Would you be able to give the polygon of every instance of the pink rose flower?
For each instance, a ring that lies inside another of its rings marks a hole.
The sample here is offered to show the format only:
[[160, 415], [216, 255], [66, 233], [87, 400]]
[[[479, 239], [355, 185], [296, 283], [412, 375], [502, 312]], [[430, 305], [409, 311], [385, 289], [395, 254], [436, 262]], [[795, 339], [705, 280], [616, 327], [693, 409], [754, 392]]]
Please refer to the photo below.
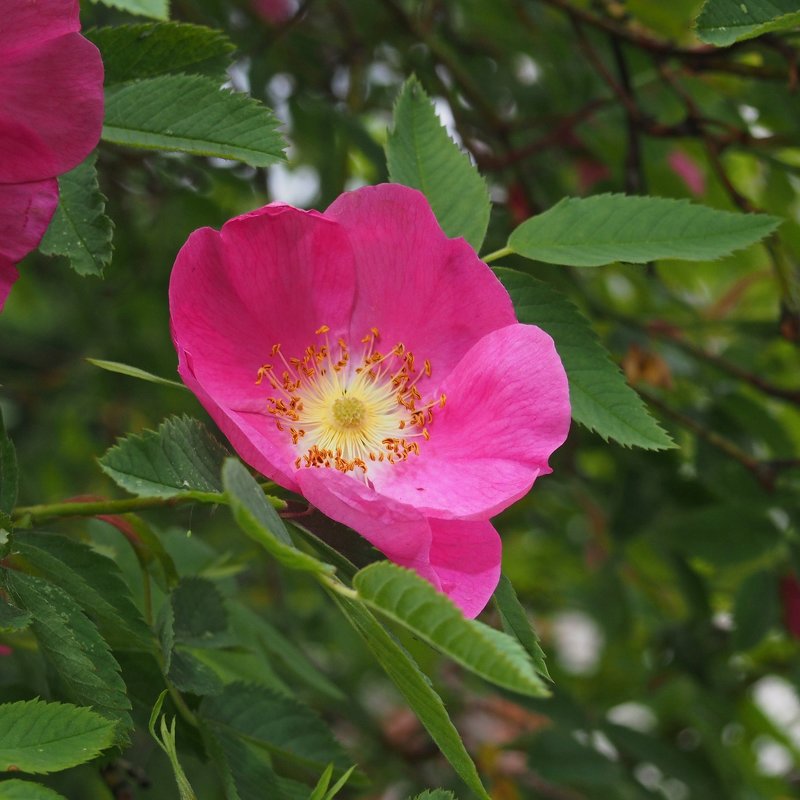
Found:
[[267, 23], [271, 25], [279, 25], [291, 19], [298, 10], [299, 3], [295, 0], [251, 0], [251, 5], [256, 14]]
[[0, 19], [0, 310], [18, 274], [14, 265], [38, 245], [55, 211], [58, 195], [57, 176], [72, 169], [88, 155], [100, 139], [103, 115], [103, 66], [98, 50], [78, 33], [80, 29], [78, 0], [13, 0]]
[[328, 516], [353, 528], [395, 562], [418, 572], [473, 617], [485, 606], [499, 579], [502, 546], [489, 519], [526, 494], [537, 477], [549, 473], [548, 457], [566, 438], [570, 422], [567, 379], [551, 338], [536, 326], [518, 324], [507, 291], [464, 240], [447, 238], [422, 193], [399, 185], [380, 185], [343, 194], [323, 214], [276, 203], [228, 221], [219, 232], [206, 227], [194, 232], [179, 253], [169, 283], [172, 327], [181, 376], [247, 463], [275, 482], [302, 495]]

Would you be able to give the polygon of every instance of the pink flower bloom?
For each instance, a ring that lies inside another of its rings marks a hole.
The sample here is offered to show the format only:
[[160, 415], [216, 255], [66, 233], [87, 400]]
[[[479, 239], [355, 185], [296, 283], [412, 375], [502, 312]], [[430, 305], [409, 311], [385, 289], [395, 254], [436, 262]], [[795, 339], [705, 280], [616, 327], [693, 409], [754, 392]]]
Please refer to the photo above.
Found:
[[417, 571], [473, 617], [483, 608], [498, 583], [501, 556], [500, 540], [489, 519], [525, 494], [538, 476], [549, 473], [548, 457], [566, 438], [570, 420], [567, 379], [551, 338], [536, 326], [518, 324], [507, 292], [464, 240], [446, 238], [422, 193], [397, 185], [381, 185], [344, 194], [322, 214], [276, 203], [228, 221], [219, 232], [206, 228], [195, 231], [181, 250], [171, 276], [170, 306], [180, 374], [244, 459], [270, 479], [303, 495], [326, 515], [355, 529], [395, 562]]
[[680, 177], [691, 193], [697, 196], [704, 195], [706, 190], [706, 180], [702, 169], [698, 162], [687, 153], [680, 149], [674, 149], [669, 153], [667, 161], [669, 166], [674, 173]]
[[55, 210], [58, 192], [56, 177], [80, 163], [96, 145], [100, 136], [103, 114], [103, 68], [98, 50], [78, 33], [80, 29], [78, 0], [15, 0], [4, 12], [0, 25], [0, 237], [0, 310], [17, 276], [15, 264], [38, 245]]
[[279, 25], [289, 20], [297, 11], [299, 4], [296, 0], [251, 0], [251, 5], [256, 14], [271, 25]]

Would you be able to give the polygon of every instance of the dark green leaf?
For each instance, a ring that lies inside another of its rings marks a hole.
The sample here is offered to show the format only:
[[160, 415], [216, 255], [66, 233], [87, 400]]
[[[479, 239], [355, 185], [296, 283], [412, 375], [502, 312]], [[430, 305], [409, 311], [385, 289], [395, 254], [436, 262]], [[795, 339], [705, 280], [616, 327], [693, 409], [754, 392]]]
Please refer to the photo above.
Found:
[[682, 512], [666, 518], [656, 529], [654, 534], [660, 542], [666, 543], [688, 557], [697, 557], [719, 566], [740, 563], [760, 557], [774, 550], [780, 542], [780, 533], [764, 511], [749, 505], [736, 504], [724, 505], [720, 504]]
[[2, 410], [0, 410], [0, 512], [10, 514], [17, 503], [18, 473], [15, 448], [13, 443], [6, 433], [3, 419]]
[[32, 615], [28, 612], [18, 608], [8, 603], [0, 593], [0, 632], [15, 632], [26, 629], [32, 622]]
[[213, 156], [241, 161], [254, 166], [266, 166], [283, 160], [284, 139], [277, 129], [278, 121], [270, 110], [249, 96], [220, 89], [217, 81], [202, 76], [186, 75], [163, 75], [157, 77], [111, 87], [106, 92], [106, 105], [103, 138], [112, 143], [154, 150], [179, 151], [202, 156]]
[[218, 492], [222, 490], [219, 473], [227, 452], [199, 421], [185, 416], [170, 418], [160, 425], [156, 432], [146, 431], [140, 435], [131, 435], [121, 440], [99, 460], [101, 468], [120, 486], [130, 492], [142, 496], [170, 497], [181, 494]]
[[86, 31], [84, 35], [97, 46], [101, 53], [105, 72], [105, 84], [108, 85], [174, 73], [189, 73], [206, 75], [224, 81], [226, 77], [226, 69], [235, 46], [221, 31], [197, 25], [174, 22], [148, 23], [99, 28]]
[[343, 770], [348, 767], [348, 760], [324, 723], [309, 709], [295, 700], [262, 687], [240, 683], [234, 683], [226, 686], [219, 695], [204, 698], [199, 710], [200, 715], [212, 732], [222, 732], [249, 742], [284, 760], [318, 772], [331, 762]]
[[607, 439], [612, 439], [623, 445], [657, 450], [674, 447], [674, 443], [648, 412], [641, 398], [626, 382], [624, 377], [596, 336], [589, 323], [570, 301], [547, 284], [517, 271], [497, 267], [496, 273], [510, 294], [520, 322], [538, 325], [553, 337], [569, 380], [572, 418]]
[[483, 800], [491, 800], [482, 784], [474, 764], [448, 714], [440, 697], [408, 653], [397, 643], [362, 604], [332, 592], [332, 597], [366, 644], [432, 737], [444, 756], [466, 784]]
[[516, 638], [524, 648], [532, 660], [535, 667], [544, 678], [550, 678], [545, 661], [546, 656], [540, 645], [538, 636], [531, 623], [525, 610], [520, 603], [512, 584], [505, 574], [501, 574], [493, 599], [500, 614], [502, 624], [505, 631]]
[[370, 565], [356, 573], [353, 584], [361, 599], [373, 608], [409, 629], [415, 635], [437, 648], [466, 668], [487, 680], [512, 691], [532, 696], [544, 696], [548, 692], [527, 654], [516, 640], [475, 620], [466, 619], [458, 607], [445, 595], [439, 592], [428, 582], [413, 572], [387, 561], [382, 561]]
[[103, 716], [119, 723], [117, 741], [122, 742], [132, 723], [128, 713], [130, 706], [118, 664], [92, 622], [84, 614], [73, 598], [60, 588], [42, 579], [14, 571], [5, 571], [8, 587], [21, 606], [33, 615], [32, 629], [37, 639], [43, 655], [52, 667], [66, 698], [80, 705], [89, 705]]
[[95, 167], [96, 153], [92, 153], [83, 163], [58, 178], [59, 192], [58, 206], [39, 248], [44, 254], [68, 257], [71, 267], [80, 275], [102, 276], [104, 268], [110, 263], [112, 256], [113, 223], [105, 214], [106, 198], [100, 191]]
[[747, 650], [758, 644], [770, 631], [779, 627], [781, 618], [779, 598], [779, 587], [777, 577], [773, 570], [763, 570], [750, 575], [741, 583], [735, 596], [733, 614], [735, 628], [733, 638], [733, 646], [738, 650]]
[[705, 42], [722, 47], [743, 39], [747, 39], [772, 31], [785, 30], [800, 25], [800, 11], [797, 0], [748, 0], [744, 2], [737, 0], [706, 0], [696, 23], [697, 35]]
[[192, 647], [202, 647], [215, 646], [215, 641], [228, 630], [227, 614], [222, 597], [214, 584], [205, 579], [197, 577], [183, 578], [171, 594], [171, 601], [173, 612], [173, 628], [175, 640]]
[[114, 740], [114, 723], [91, 710], [64, 703], [48, 702], [36, 699], [0, 705], [0, 771], [18, 770], [24, 772], [43, 774], [66, 769], [91, 760], [103, 750], [111, 746]]
[[332, 573], [334, 568], [297, 549], [294, 545], [284, 523], [266, 499], [263, 492], [255, 480], [237, 459], [229, 458], [225, 462], [222, 472], [222, 479], [233, 515], [242, 530], [257, 542], [282, 564], [291, 569], [316, 573]]
[[155, 643], [153, 635], [133, 601], [122, 573], [113, 561], [84, 544], [60, 535], [39, 532], [15, 535], [14, 548], [38, 574], [45, 577], [71, 595], [88, 615], [97, 621], [107, 639], [118, 647], [151, 649]]
[[515, 252], [528, 258], [549, 263], [584, 267], [604, 265], [618, 261], [641, 263], [659, 259], [712, 260], [760, 241], [776, 229], [782, 220], [768, 215], [732, 213], [692, 204], [687, 200], [607, 194], [586, 198], [566, 198], [547, 211], [528, 220], [515, 229], [507, 244]]
[[394, 109], [394, 126], [388, 137], [386, 149], [390, 181], [418, 189], [425, 194], [443, 230], [450, 237], [464, 237], [477, 252], [482, 245], [488, 224], [491, 206], [486, 183], [467, 156], [449, 136], [437, 116], [433, 105], [416, 78], [412, 77], [404, 84]]

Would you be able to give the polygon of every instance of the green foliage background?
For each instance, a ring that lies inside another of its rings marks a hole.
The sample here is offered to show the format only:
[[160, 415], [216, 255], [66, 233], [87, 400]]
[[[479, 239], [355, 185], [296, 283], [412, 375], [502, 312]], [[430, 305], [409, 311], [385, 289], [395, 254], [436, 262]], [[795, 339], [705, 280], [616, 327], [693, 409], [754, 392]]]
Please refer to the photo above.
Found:
[[[625, 448], [575, 424], [548, 477], [496, 522], [504, 538], [504, 568], [541, 637], [555, 689], [548, 699], [492, 689], [394, 622], [390, 628], [435, 682], [494, 799], [724, 798], [753, 800], [792, 797], [800, 784], [799, 617], [788, 596], [799, 577], [800, 323], [798, 200], [797, 32], [790, 28], [699, 55], [693, 25], [701, 4], [692, 0], [614, 3], [555, 0], [309, 0], [283, 24], [267, 24], [246, 0], [173, 0], [170, 18], [223, 30], [236, 45], [232, 82], [276, 111], [291, 147], [286, 167], [256, 156], [250, 164], [126, 148], [114, 133], [98, 148], [97, 168], [113, 229], [114, 258], [80, 259], [86, 279], [72, 273], [63, 258], [30, 257], [0, 319], [0, 405], [20, 463], [19, 504], [28, 505], [82, 495], [121, 496], [95, 460], [123, 435], [157, 427], [167, 415], [203, 415], [190, 393], [97, 369], [86, 358], [125, 362], [170, 379], [176, 375], [165, 290], [174, 256], [190, 232], [276, 199], [322, 209], [345, 189], [389, 179], [384, 147], [400, 87], [413, 72], [485, 177], [493, 205], [484, 252], [502, 250], [516, 225], [565, 197], [616, 192], [686, 198], [726, 211], [760, 210], [786, 219], [778, 237], [713, 261], [630, 263], [579, 269], [507, 255], [502, 262], [555, 288], [581, 310], [678, 447], [660, 452]], [[205, 754], [248, 765], [252, 743], [224, 737], [249, 711], [210, 693], [215, 682], [252, 684], [251, 705], [274, 709], [277, 695], [303, 718], [311, 706], [340, 742], [319, 739], [317, 758], [280, 773], [313, 786], [327, 764], [359, 767], [341, 797], [401, 799], [438, 785], [471, 797], [319, 581], [269, 560], [226, 511], [187, 504], [145, 515], [165, 553], [151, 599], [171, 682], [201, 702], [208, 728], [197, 732], [178, 718], [177, 747], [184, 774], [199, 798], [270, 797], [269, 778], [247, 770], [252, 786], [227, 787]], [[132, 708], [114, 707], [137, 723], [129, 747], [41, 781], [69, 798], [110, 800], [123, 784], [138, 798], [178, 798], [170, 760], [147, 733], [150, 713], [163, 687], [156, 664], [123, 646], [116, 652]], [[0, 625], [13, 653], [0, 657], [0, 702], [62, 697], [24, 621]], [[114, 559], [139, 609], [146, 605], [134, 551], [115, 527], [75, 519], [50, 526]], [[315, 517], [308, 525], [360, 567], [375, 557], [354, 535]], [[120, 10], [86, 3], [83, 28], [144, 21]], [[188, 83], [213, 89], [221, 66], [213, 59], [177, 70], [205, 75]], [[129, 78], [124, 42], [105, 35], [118, 80]], [[192, 596], [165, 595], [172, 563]], [[105, 636], [128, 611], [110, 608], [96, 622]], [[60, 254], [66, 232], [50, 230], [43, 251]], [[152, 70], [145, 76], [175, 91], [182, 79]], [[248, 638], [244, 652], [229, 649], [233, 628]], [[208, 606], [199, 622], [186, 615], [201, 596]], [[258, 733], [280, 751], [281, 731]], [[93, 231], [102, 250], [109, 234], [102, 224]], [[483, 620], [500, 627], [500, 614], [491, 606]], [[160, 3], [141, 1], [140, 9], [159, 15]], [[83, 613], [68, 597], [65, 615]], [[61, 587], [77, 598], [89, 590]], [[239, 103], [243, 119], [257, 113]]]

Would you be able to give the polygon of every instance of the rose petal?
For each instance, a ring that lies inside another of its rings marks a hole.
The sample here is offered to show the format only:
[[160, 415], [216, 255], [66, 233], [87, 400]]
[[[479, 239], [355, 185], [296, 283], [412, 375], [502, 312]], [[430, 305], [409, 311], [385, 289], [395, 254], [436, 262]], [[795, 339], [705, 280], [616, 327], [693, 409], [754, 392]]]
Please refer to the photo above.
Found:
[[45, 181], [15, 184], [0, 184], [0, 311], [3, 306], [13, 284], [19, 276], [15, 264], [31, 251], [37, 247], [48, 226], [57, 206], [58, 198], [58, 184], [54, 178]]
[[194, 232], [179, 253], [170, 280], [170, 302], [173, 336], [179, 356], [179, 372], [244, 459], [268, 477], [294, 490], [291, 464], [297, 456], [288, 434], [277, 430], [274, 417], [267, 413], [267, 399], [273, 392], [267, 380], [255, 384], [259, 368], [271, 359], [271, 346], [279, 342], [286, 357], [302, 356], [306, 346], [324, 342], [314, 332], [325, 323], [331, 327], [331, 337], [344, 330], [352, 308], [354, 287], [352, 255], [345, 234], [339, 226], [316, 213], [300, 211], [288, 206], [272, 205], [228, 222], [219, 233], [207, 227]]
[[103, 114], [103, 65], [97, 48], [78, 33], [68, 33], [58, 37], [35, 42], [29, 46], [0, 54], [0, 182], [9, 183], [38, 180], [64, 173], [80, 163], [96, 145], [101, 133]]
[[79, 0], [13, 0], [14, 4], [13, 12], [5, 13], [0, 21], [0, 53], [7, 54], [64, 34], [80, 31], [79, 10]]
[[496, 531], [488, 521], [459, 521], [427, 519], [413, 509], [386, 499], [364, 484], [332, 469], [310, 468], [300, 470], [296, 476], [301, 492], [312, 504], [329, 517], [354, 529], [394, 562], [415, 571], [452, 599], [468, 617], [475, 617], [490, 599], [499, 579], [501, 558], [501, 543]]
[[359, 341], [373, 325], [381, 331], [380, 343], [389, 348], [401, 341], [419, 360], [430, 359], [436, 379], [445, 376], [477, 340], [490, 331], [516, 322], [510, 298], [498, 280], [463, 239], [449, 239], [440, 228], [424, 195], [414, 189], [394, 184], [385, 184], [342, 194], [325, 212], [326, 217], [336, 220], [347, 229], [356, 261], [358, 289], [350, 332], [350, 341]]
[[569, 390], [565, 373], [551, 338], [536, 326], [515, 324], [487, 334], [468, 352], [442, 384], [441, 391], [446, 394], [446, 407], [434, 409], [429, 441], [420, 441], [420, 455], [377, 471], [372, 478], [376, 491], [394, 500], [412, 506], [432, 517], [474, 519], [491, 517], [527, 493], [537, 476], [549, 473], [548, 458], [565, 440], [570, 426]]
[[463, 610], [465, 616], [473, 618], [481, 612], [491, 598], [500, 578], [502, 547], [500, 538], [490, 521], [473, 521], [429, 519], [433, 538], [430, 553], [430, 562], [441, 583], [441, 590]]

